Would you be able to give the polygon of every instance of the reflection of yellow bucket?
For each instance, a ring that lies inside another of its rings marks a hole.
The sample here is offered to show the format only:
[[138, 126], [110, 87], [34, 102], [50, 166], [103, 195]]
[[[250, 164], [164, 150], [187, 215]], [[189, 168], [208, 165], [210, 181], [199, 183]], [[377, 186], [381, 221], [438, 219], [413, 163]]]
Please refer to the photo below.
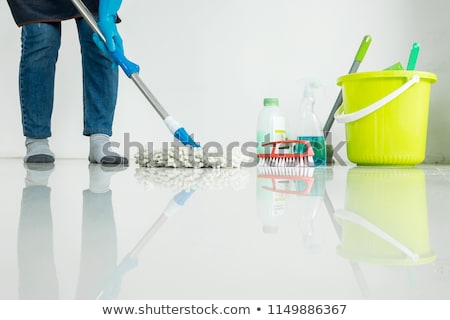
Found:
[[410, 265], [430, 263], [436, 258], [430, 248], [426, 197], [425, 178], [423, 170], [416, 168], [379, 168], [357, 167], [350, 170], [347, 177], [347, 188], [345, 206], [346, 210], [335, 213], [342, 226], [342, 242], [338, 250], [341, 255], [353, 260], [388, 265]]
[[431, 84], [437, 80], [436, 74], [414, 71], [393, 70], [387, 71], [355, 73], [343, 76], [338, 79], [338, 85], [342, 86], [344, 104], [338, 111], [335, 116], [337, 122], [346, 123], [347, 153], [349, 160], [355, 163], [363, 165], [413, 165], [422, 162], [425, 156], [430, 90]]

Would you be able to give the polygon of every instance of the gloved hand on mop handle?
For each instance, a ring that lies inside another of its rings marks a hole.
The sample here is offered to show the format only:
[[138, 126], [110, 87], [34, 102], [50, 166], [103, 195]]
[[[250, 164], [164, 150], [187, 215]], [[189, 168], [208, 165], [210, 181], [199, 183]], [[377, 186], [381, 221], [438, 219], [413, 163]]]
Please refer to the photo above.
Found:
[[139, 66], [126, 58], [124, 54], [123, 43], [122, 39], [117, 29], [116, 23], [117, 19], [117, 12], [121, 6], [122, 0], [99, 0], [99, 12], [97, 24], [103, 35], [105, 41], [103, 41], [99, 35], [95, 33], [93, 36], [94, 41], [101, 51], [110, 55], [116, 64], [121, 66], [121, 67], [128, 77], [135, 73], [139, 73]]
[[122, 48], [122, 40], [116, 26], [117, 17], [117, 13], [121, 5], [122, 0], [99, 0], [99, 17], [98, 25], [104, 36], [106, 41], [106, 46], [109, 51], [113, 53], [116, 49], [116, 45], [120, 48]]

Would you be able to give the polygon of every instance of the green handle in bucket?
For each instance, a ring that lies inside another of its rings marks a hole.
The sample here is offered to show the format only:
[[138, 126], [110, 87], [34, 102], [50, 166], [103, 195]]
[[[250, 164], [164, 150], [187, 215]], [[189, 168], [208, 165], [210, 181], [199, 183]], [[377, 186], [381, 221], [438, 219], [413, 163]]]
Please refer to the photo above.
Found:
[[[370, 35], [366, 35], [363, 39], [358, 50], [354, 59], [354, 61], [361, 63], [363, 60], [369, 47], [372, 40], [371, 36]], [[356, 72], [356, 69], [358, 68], [351, 68], [350, 72], [348, 73]]]
[[420, 49], [420, 44], [416, 42], [415, 42], [412, 47], [409, 58], [407, 66], [407, 70], [414, 70], [416, 66], [418, 56]]
[[412, 86], [420, 81], [420, 77], [418, 75], [414, 75], [411, 79], [399, 88], [389, 94], [383, 98], [372, 104], [364, 108], [352, 113], [348, 114], [344, 114], [344, 105], [342, 104], [336, 112], [334, 116], [336, 121], [340, 123], [346, 123], [353, 122], [362, 118], [372, 113], [381, 108], [399, 96], [407, 90]]
[[[356, 54], [353, 62], [349, 71], [349, 74], [356, 73], [360, 65], [364, 58], [371, 43], [372, 39], [370, 35], [365, 35], [360, 45]], [[331, 111], [325, 124], [323, 128], [323, 133], [326, 139], [327, 138], [333, 124], [334, 120], [334, 116], [337, 110], [342, 104], [343, 99], [342, 98], [342, 91], [341, 89]]]

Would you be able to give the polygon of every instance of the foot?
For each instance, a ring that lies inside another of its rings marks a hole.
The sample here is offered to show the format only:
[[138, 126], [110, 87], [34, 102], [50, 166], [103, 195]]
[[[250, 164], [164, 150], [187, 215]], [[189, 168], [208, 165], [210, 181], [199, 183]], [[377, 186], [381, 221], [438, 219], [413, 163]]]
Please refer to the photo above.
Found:
[[53, 163], [55, 159], [54, 154], [49, 147], [48, 139], [35, 139], [26, 137], [25, 144], [27, 151], [23, 161], [26, 163]]
[[109, 145], [110, 141], [109, 140], [109, 136], [104, 134], [94, 134], [90, 136], [90, 145], [89, 162], [94, 163], [101, 164], [105, 166], [128, 165], [129, 161], [126, 157], [123, 157], [116, 153], [110, 150]]

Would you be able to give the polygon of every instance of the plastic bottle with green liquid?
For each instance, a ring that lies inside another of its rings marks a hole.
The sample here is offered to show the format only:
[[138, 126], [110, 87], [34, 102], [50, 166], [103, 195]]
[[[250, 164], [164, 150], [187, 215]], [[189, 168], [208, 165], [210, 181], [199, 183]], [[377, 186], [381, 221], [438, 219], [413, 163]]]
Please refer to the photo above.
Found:
[[[310, 82], [305, 85], [302, 102], [301, 102], [299, 118], [297, 122], [296, 134], [296, 138], [300, 140], [305, 140], [309, 141], [314, 152], [314, 166], [326, 166], [326, 162], [327, 158], [326, 153], [326, 145], [321, 124], [314, 112], [315, 101], [314, 90], [318, 88], [317, 84]], [[296, 152], [304, 152], [304, 150], [296, 150]]]

